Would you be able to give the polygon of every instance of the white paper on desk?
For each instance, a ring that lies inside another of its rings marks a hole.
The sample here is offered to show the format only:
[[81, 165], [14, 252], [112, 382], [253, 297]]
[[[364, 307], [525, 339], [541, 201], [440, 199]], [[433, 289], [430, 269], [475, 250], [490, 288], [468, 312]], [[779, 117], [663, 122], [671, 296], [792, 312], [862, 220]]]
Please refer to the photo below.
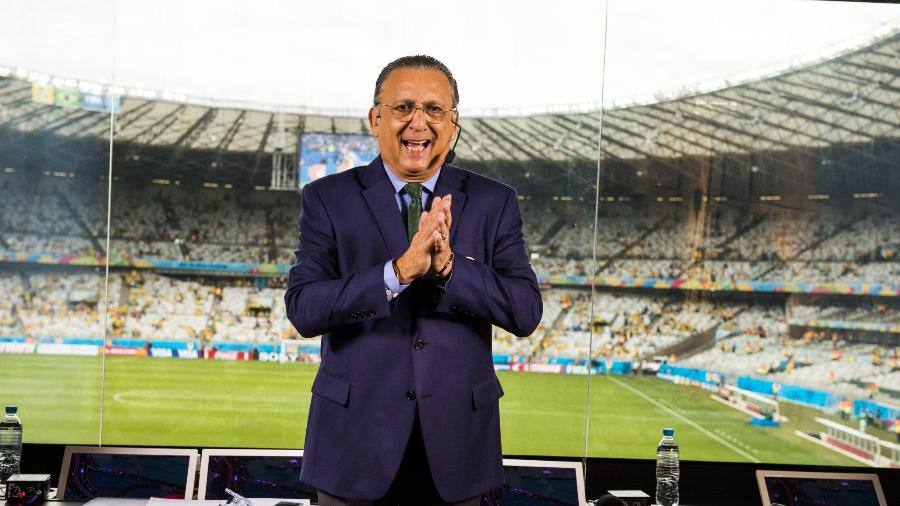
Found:
[[154, 498], [149, 499], [145, 506], [219, 506], [225, 504], [227, 500], [194, 500], [174, 499]]
[[[227, 500], [185, 500], [173, 499], [151, 498], [146, 504], [146, 506], [224, 506]], [[273, 506], [281, 501], [296, 503], [302, 506], [310, 506], [311, 502], [307, 499], [290, 499], [268, 498], [247, 498], [251, 503], [252, 506]], [[101, 506], [118, 506], [113, 504], [107, 505], [98, 505]]]
[[310, 506], [311, 504], [310, 500], [306, 499], [289, 499], [267, 498], [248, 498], [251, 502], [252, 506], [273, 506], [280, 502], [285, 502], [296, 503], [302, 506]]
[[84, 506], [143, 506], [147, 504], [147, 500], [145, 499], [110, 498], [102, 497], [89, 500]]

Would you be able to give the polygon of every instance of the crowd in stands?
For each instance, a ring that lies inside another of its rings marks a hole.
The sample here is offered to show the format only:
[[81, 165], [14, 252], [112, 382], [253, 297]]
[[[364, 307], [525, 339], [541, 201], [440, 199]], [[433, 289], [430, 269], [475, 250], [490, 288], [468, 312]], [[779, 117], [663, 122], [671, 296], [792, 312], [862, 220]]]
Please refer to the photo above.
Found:
[[[858, 394], [871, 382], [881, 388], [900, 391], [900, 346], [849, 342], [834, 331], [808, 331], [802, 339], [791, 339], [788, 334], [788, 312], [791, 318], [880, 320], [896, 323], [900, 314], [895, 306], [835, 306], [794, 303], [787, 312], [783, 305], [709, 301], [682, 294], [653, 295], [599, 291], [592, 295], [588, 290], [553, 288], [542, 290], [545, 310], [539, 326], [531, 336], [520, 338], [498, 328], [494, 328], [494, 353], [509, 355], [513, 361], [546, 362], [563, 357], [582, 363], [606, 360], [635, 360], [670, 354], [668, 348], [685, 340], [714, 330], [717, 342], [711, 349], [674, 361], [679, 365], [736, 374], [762, 376], [787, 383], [816, 386]], [[99, 338], [153, 341], [191, 341], [206, 349], [230, 342], [258, 344], [302, 339], [286, 318], [282, 288], [259, 287], [251, 279], [211, 280], [166, 276], [147, 271], [114, 272], [109, 277], [109, 318], [103, 316], [104, 277], [99, 273], [54, 272], [0, 273], [0, 289], [6, 296], [0, 300], [0, 337], [61, 338]], [[318, 346], [318, 340], [305, 340], [309, 345]]]
[[94, 257], [98, 253], [90, 239], [83, 236], [69, 236], [22, 234], [13, 233], [4, 237], [10, 251], [17, 253], [32, 254], [43, 256], [87, 256]]
[[[291, 263], [296, 245], [297, 195], [291, 192], [256, 192], [248, 194], [226, 189], [209, 189], [199, 192], [177, 186], [132, 187], [124, 184], [114, 184], [111, 199], [109, 257], [131, 259], [151, 258], [181, 260], [201, 260], [213, 262]], [[106, 247], [107, 200], [105, 184], [53, 177], [41, 177], [25, 181], [0, 177], [0, 191], [5, 197], [0, 204], [0, 249], [14, 253], [73, 256], [102, 256]]]
[[900, 303], [890, 299], [877, 299], [854, 302], [844, 302], [839, 305], [834, 305], [826, 300], [817, 303], [813, 301], [795, 304], [790, 307], [789, 314], [790, 322], [799, 325], [805, 322], [827, 321], [846, 324], [862, 323], [875, 325], [886, 328], [900, 328]]
[[[885, 344], [859, 342], [847, 339], [847, 335], [839, 331], [822, 329], [807, 329], [800, 337], [792, 338], [787, 331], [787, 313], [779, 306], [750, 306], [721, 328], [713, 347], [684, 359], [676, 360], [677, 365], [747, 376], [763, 377], [780, 383], [827, 389], [860, 397], [878, 397], [879, 390], [892, 390], [894, 395], [900, 394], [900, 348], [888, 337]], [[822, 308], [818, 306], [793, 306], [792, 311], [794, 317], [818, 318], [828, 314], [845, 313], [854, 309], [843, 306]]]
[[102, 319], [97, 305], [104, 286], [103, 276], [96, 274], [73, 274], [63, 273], [28, 275], [4, 272], [0, 277], [0, 288], [3, 292], [0, 320], [4, 321], [3, 327], [6, 336], [23, 336], [36, 338], [53, 337], [96, 337], [102, 335]]
[[556, 329], [558, 320], [570, 306], [573, 294], [577, 294], [578, 290], [552, 289], [542, 290], [543, 312], [541, 320], [536, 330], [531, 336], [524, 338], [518, 337], [498, 327], [494, 327], [493, 334], [493, 347], [494, 353], [513, 355], [517, 358], [530, 359], [537, 353], [552, 342], [559, 333]]
[[55, 184], [54, 178], [40, 177], [30, 179], [27, 186], [17, 184], [17, 180], [6, 177], [0, 179], [0, 193], [3, 197], [0, 201], [0, 227], [5, 235], [27, 234], [47, 236], [73, 236], [82, 235], [79, 225], [58, 189], [59, 185]]
[[[700, 215], [675, 207], [661, 207], [644, 216], [631, 209], [602, 213], [594, 230], [593, 206], [562, 205], [540, 200], [520, 201], [532, 263], [538, 275], [665, 278], [739, 283], [750, 280], [900, 283], [900, 218], [881, 212], [801, 212], [758, 205], [749, 210], [723, 207]], [[718, 340], [714, 348], [680, 361], [687, 365], [745, 374], [763, 374], [788, 382], [822, 382], [848, 389], [869, 382], [900, 391], [896, 347], [842, 342], [840, 360], [831, 359], [836, 345], [828, 339], [790, 340], [787, 325], [812, 321], [858, 322], [900, 326], [900, 309], [894, 304], [807, 303], [783, 305], [694, 301], [687, 295], [610, 292], [558, 287], [544, 289], [544, 317], [532, 336], [520, 338], [494, 328], [494, 351], [537, 362], [563, 357], [581, 361], [644, 358], [662, 354], [681, 341], [714, 330]], [[130, 186], [119, 182], [112, 186], [110, 244], [106, 240], [107, 204], [106, 183], [45, 176], [31, 179], [0, 177], [0, 251], [41, 255], [102, 256], [107, 248], [109, 258], [196, 260], [215, 262], [293, 263], [297, 239], [298, 196], [295, 192], [241, 191], [221, 188], [198, 191], [172, 185]], [[208, 280], [170, 277], [146, 271], [112, 271], [109, 281], [109, 315], [102, 315], [105, 285], [102, 273], [2, 271], [0, 277], [0, 336], [85, 337], [107, 336], [151, 340], [191, 340], [208, 347], [218, 342], [271, 343], [299, 337], [284, 315], [283, 287], [261, 288], [248, 279]]]
[[239, 279], [215, 283], [202, 280], [175, 278], [144, 271], [111, 273], [109, 287], [109, 319], [104, 318], [102, 301], [106, 288], [101, 274], [45, 273], [0, 273], [0, 289], [5, 295], [0, 301], [0, 337], [61, 338], [98, 338], [104, 335], [104, 319], [109, 327], [105, 335], [112, 339], [129, 339], [151, 341], [193, 341], [208, 348], [218, 342], [274, 343], [286, 339], [300, 339], [286, 317], [283, 300], [283, 288], [257, 288], [250, 281]]
[[[165, 276], [148, 271], [112, 272], [109, 287], [109, 337], [152, 340], [173, 340], [271, 342], [299, 337], [284, 315], [283, 288], [258, 288], [245, 279], [207, 280]], [[594, 356], [634, 357], [653, 354], [673, 343], [718, 325], [728, 315], [723, 309], [706, 303], [685, 301], [679, 296], [650, 296], [601, 292], [595, 294], [592, 312], [590, 291], [571, 289], [549, 289], [542, 291], [545, 309], [540, 324], [531, 337], [519, 338], [499, 329], [495, 330], [495, 352], [513, 354], [540, 359], [555, 355], [584, 360], [593, 351]], [[35, 337], [95, 337], [103, 334], [101, 312], [105, 287], [101, 274], [36, 273], [3, 274], [1, 288], [8, 294], [2, 307], [2, 324], [7, 334]]]
[[564, 357], [584, 361], [610, 358], [629, 359], [655, 356], [680, 341], [711, 329], [727, 318], [729, 309], [703, 303], [686, 301], [680, 296], [653, 296], [607, 292], [594, 293], [592, 304], [590, 292], [583, 290], [566, 290], [556, 289], [544, 291], [544, 318], [531, 340], [531, 355], [535, 361], [545, 361], [553, 357]]
[[[747, 209], [720, 206], [704, 213], [690, 213], [680, 206], [659, 205], [644, 215], [628, 207], [600, 214], [595, 231], [592, 204], [530, 199], [521, 201], [526, 241], [537, 274], [552, 276], [586, 276], [592, 273], [615, 278], [640, 277], [739, 283], [750, 280], [816, 282], [900, 282], [900, 219], [890, 213], [866, 208], [845, 212], [831, 210], [799, 211], [758, 204]], [[118, 182], [112, 188], [110, 257], [292, 264], [297, 243], [298, 194], [291, 192], [252, 191], [218, 188], [199, 191], [175, 185], [132, 186]], [[35, 178], [0, 178], [0, 193], [9, 197], [0, 202], [0, 248], [10, 252], [46, 255], [101, 255], [106, 247], [107, 189], [105, 183], [44, 176]]]
[[590, 215], [585, 214], [559, 221], [560, 227], [547, 243], [535, 245], [534, 264], [537, 271], [552, 276], [586, 276], [592, 271], [604, 276], [658, 278], [738, 283], [745, 281], [833, 282], [897, 283], [900, 279], [900, 262], [896, 254], [900, 246], [900, 221], [889, 213], [875, 212], [855, 217], [832, 211], [799, 213], [759, 206], [751, 213], [725, 208], [706, 216], [678, 220], [674, 211], [667, 215], [661, 211], [646, 217], [600, 217], [597, 222], [596, 261], [590, 261], [594, 232]]
[[123, 239], [111, 239], [109, 249], [113, 258], [139, 259], [144, 258], [177, 259], [182, 259], [182, 254], [178, 244], [173, 241], [154, 241], [134, 239], [129, 240]]

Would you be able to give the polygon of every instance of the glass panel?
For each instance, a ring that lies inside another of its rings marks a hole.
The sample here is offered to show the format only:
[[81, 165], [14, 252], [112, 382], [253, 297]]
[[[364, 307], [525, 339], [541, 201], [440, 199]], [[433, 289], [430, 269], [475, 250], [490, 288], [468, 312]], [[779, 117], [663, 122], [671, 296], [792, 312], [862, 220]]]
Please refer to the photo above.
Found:
[[[664, 28], [653, 31], [648, 46], [658, 50], [643, 63], [659, 76], [656, 90], [639, 79], [635, 86], [648, 96], [607, 103], [603, 119], [598, 255], [598, 291], [593, 300], [599, 328], [592, 352], [607, 367], [592, 381], [589, 456], [652, 459], [663, 427], [674, 427], [684, 460], [850, 465], [888, 462], [897, 412], [896, 327], [899, 272], [896, 259], [898, 168], [897, 91], [883, 85], [900, 74], [895, 55], [899, 40], [896, 24], [881, 23], [900, 14], [896, 7], [810, 3], [787, 7], [729, 6], [727, 11], [711, 4], [680, 4], [675, 12], [654, 2], [651, 16], [646, 2], [639, 8], [610, 5], [607, 87], [614, 95], [625, 78], [615, 72], [643, 46], [625, 43], [627, 26], [639, 17], [640, 25], [678, 27], [680, 38]], [[714, 19], [717, 27], [691, 47], [689, 32]], [[757, 68], [728, 67], [740, 54]], [[692, 81], [668, 81], [667, 72], [686, 74]], [[844, 26], [843, 31], [822, 35], [818, 26]], [[885, 442], [867, 442], [858, 429]], [[753, 35], [764, 32], [778, 47]], [[720, 45], [726, 63], [716, 61]]]
[[112, 209], [111, 248], [114, 270], [111, 276], [117, 297], [109, 316], [110, 356], [107, 361], [104, 406], [104, 443], [135, 445], [283, 448], [300, 448], [314, 367], [318, 354], [318, 340], [302, 341], [284, 314], [284, 275], [292, 261], [299, 207], [296, 182], [291, 186], [272, 178], [282, 168], [296, 172], [298, 134], [302, 119], [296, 115], [199, 105], [171, 93], [149, 98], [133, 89], [123, 102], [123, 112], [117, 120]]
[[590, 246], [593, 236], [593, 215], [595, 207], [596, 151], [599, 116], [591, 114], [569, 115], [541, 114], [523, 118], [484, 118], [471, 120], [465, 130], [474, 134], [466, 146], [470, 156], [481, 156], [469, 162], [469, 167], [512, 186], [518, 191], [526, 241], [532, 265], [542, 286], [543, 314], [538, 328], [527, 338], [518, 337], [498, 327], [494, 329], [494, 363], [506, 393], [500, 404], [504, 454], [583, 456], [590, 330], [590, 283], [586, 276], [591, 267]]
[[[166, 69], [181, 69], [159, 87], [132, 87], [146, 71], [123, 62], [158, 60], [159, 46], [144, 47], [138, 36], [145, 22], [128, 9], [120, 9], [117, 20], [120, 31], [117, 77], [126, 87], [114, 140], [113, 189], [110, 257], [113, 269], [103, 419], [104, 444], [293, 448], [303, 447], [312, 382], [320, 359], [320, 338], [302, 339], [284, 314], [285, 273], [294, 261], [302, 184], [371, 161], [379, 151], [360, 113], [319, 114], [306, 107], [260, 103], [261, 92], [239, 97], [206, 74], [209, 94], [225, 93], [227, 99], [209, 98], [202, 91], [176, 92], [181, 78], [194, 77], [215, 60], [207, 51], [210, 41], [225, 44], [237, 29], [257, 27], [265, 17], [240, 19], [200, 28], [202, 44], [188, 44], [166, 57]], [[584, 90], [599, 90], [600, 79], [561, 86], [535, 110], [532, 103], [469, 104], [463, 82], [460, 123], [463, 128], [456, 164], [514, 187], [519, 193], [515, 204], [524, 218], [525, 248], [544, 288], [545, 315], [538, 330], [521, 339], [499, 328], [493, 328], [493, 360], [505, 390], [500, 409], [504, 453], [583, 456], [590, 321], [590, 247], [593, 237], [600, 113], [577, 113], [596, 109], [600, 96], [585, 97]], [[365, 82], [374, 82], [376, 70], [405, 50], [389, 49], [359, 67], [371, 71]], [[554, 14], [593, 26], [602, 16], [602, 8]], [[280, 76], [253, 55], [241, 78], [254, 74]], [[549, 77], [560, 70], [557, 62], [548, 58], [535, 62], [532, 71]], [[472, 25], [470, 47], [488, 46], [496, 41], [479, 39], [488, 32]], [[476, 83], [477, 65], [457, 74]], [[165, 18], [167, 24], [208, 13], [187, 10], [179, 20]], [[600, 47], [601, 33], [572, 31], [590, 34], [592, 47]], [[315, 72], [304, 74], [300, 83], [317, 79]], [[421, 26], [418, 18], [393, 23]], [[504, 83], [507, 75], [491, 78]]]
[[[10, 26], [0, 38], [0, 120], [0, 372], [0, 390], [7, 405], [17, 405], [25, 443], [90, 444], [99, 443], [104, 331], [103, 322], [106, 287], [106, 230], [110, 127], [116, 99], [103, 84], [111, 78], [102, 65], [72, 70], [54, 58], [64, 52], [65, 40], [84, 36], [82, 28], [52, 21], [38, 23], [38, 14], [11, 4], [2, 16]], [[56, 35], [50, 38], [20, 28], [38, 26]], [[98, 61], [104, 60], [103, 50], [91, 55]]]

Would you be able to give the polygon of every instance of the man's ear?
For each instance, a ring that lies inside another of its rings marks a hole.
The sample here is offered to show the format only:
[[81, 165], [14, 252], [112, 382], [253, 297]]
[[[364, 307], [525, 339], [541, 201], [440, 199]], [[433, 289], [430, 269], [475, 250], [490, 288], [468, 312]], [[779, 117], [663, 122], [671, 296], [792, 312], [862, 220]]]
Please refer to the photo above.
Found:
[[378, 115], [375, 107], [371, 107], [368, 114], [369, 123], [371, 134], [378, 137], [378, 128], [380, 119]]

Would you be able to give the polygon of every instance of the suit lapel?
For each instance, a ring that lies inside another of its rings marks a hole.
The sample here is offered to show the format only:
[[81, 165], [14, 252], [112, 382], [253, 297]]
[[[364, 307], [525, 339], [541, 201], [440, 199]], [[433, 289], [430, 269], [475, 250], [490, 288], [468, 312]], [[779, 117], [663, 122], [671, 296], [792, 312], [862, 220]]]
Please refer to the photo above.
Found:
[[405, 252], [408, 246], [408, 241], [405, 227], [394, 196], [394, 189], [387, 176], [379, 155], [370, 165], [359, 172], [359, 178], [363, 188], [362, 192], [370, 211], [374, 215], [378, 228], [391, 257], [398, 258]]
[[464, 182], [465, 172], [455, 167], [445, 164], [443, 166], [435, 188], [435, 195], [442, 197], [448, 194], [452, 194], [452, 203], [451, 207], [452, 221], [450, 231], [450, 239], [452, 245], [454, 242], [455, 232], [458, 227], [460, 220], [466, 201], [466, 195], [464, 192]]

